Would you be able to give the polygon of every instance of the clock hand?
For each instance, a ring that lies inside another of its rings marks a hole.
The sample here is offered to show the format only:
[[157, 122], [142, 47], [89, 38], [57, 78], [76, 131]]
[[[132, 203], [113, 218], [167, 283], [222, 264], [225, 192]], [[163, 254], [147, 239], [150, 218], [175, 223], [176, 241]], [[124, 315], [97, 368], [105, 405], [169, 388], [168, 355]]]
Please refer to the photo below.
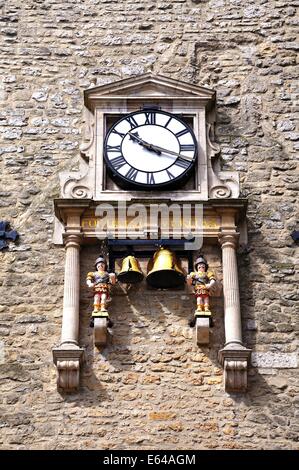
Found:
[[191, 157], [184, 155], [178, 153], [161, 147], [153, 144], [151, 146], [153, 150], [159, 151], [165, 153], [179, 157], [182, 159], [186, 160], [190, 162], [193, 161], [193, 157]]
[[161, 151], [156, 149], [155, 149], [153, 145], [147, 142], [140, 138], [138, 132], [132, 133], [129, 132], [130, 137], [133, 141], [139, 143], [137, 144], [141, 145], [150, 151], [152, 151], [158, 154], [159, 155], [161, 155]]
[[137, 132], [133, 134], [133, 133], [128, 132], [133, 141], [137, 141], [139, 144], [143, 146], [149, 150], [153, 151], [161, 155], [162, 152], [179, 157], [190, 162], [193, 161], [193, 157], [191, 157], [184, 155], [178, 153], [161, 147], [154, 144], [151, 144], [141, 139]]

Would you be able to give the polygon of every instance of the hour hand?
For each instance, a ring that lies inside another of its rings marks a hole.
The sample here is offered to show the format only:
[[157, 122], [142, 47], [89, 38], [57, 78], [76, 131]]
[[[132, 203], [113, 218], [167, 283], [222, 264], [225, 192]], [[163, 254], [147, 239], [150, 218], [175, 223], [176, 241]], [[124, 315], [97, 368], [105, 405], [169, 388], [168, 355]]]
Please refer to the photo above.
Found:
[[132, 133], [134, 132], [129, 132], [130, 138], [132, 140], [135, 142], [141, 143], [142, 141], [141, 137], [139, 136], [138, 132]]
[[155, 148], [155, 146], [145, 141], [139, 136], [138, 132], [129, 132], [130, 138], [132, 140], [145, 148], [150, 151], [152, 151], [158, 154], [159, 155], [161, 155], [161, 151], [159, 149]]

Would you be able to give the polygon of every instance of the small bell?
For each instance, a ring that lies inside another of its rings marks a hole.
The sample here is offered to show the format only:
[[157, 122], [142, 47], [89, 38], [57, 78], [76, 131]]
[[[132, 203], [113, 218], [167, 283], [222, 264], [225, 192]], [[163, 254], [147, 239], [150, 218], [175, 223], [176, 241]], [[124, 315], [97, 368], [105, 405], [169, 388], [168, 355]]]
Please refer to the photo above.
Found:
[[118, 277], [119, 282], [129, 284], [134, 284], [142, 281], [144, 276], [139, 265], [138, 261], [135, 257], [130, 255], [123, 259], [122, 264], [121, 270], [117, 277]]

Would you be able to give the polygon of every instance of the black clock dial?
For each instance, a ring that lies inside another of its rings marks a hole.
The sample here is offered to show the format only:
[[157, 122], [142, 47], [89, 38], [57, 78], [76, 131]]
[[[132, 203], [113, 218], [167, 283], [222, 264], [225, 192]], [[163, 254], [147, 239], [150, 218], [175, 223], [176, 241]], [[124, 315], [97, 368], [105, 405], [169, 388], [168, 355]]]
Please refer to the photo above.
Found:
[[146, 189], [150, 190], [162, 188], [179, 187], [191, 173], [197, 156], [197, 144], [193, 131], [183, 120], [172, 114], [158, 110], [141, 110], [125, 116], [115, 123], [108, 131], [104, 144], [104, 156], [109, 172], [120, 186], [125, 188]]

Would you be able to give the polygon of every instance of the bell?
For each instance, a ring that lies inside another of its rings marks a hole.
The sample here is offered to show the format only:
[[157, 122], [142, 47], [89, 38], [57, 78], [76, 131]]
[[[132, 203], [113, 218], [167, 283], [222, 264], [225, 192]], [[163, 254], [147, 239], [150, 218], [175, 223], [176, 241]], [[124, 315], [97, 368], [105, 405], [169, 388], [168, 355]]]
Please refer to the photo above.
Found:
[[123, 259], [122, 264], [121, 270], [117, 277], [118, 277], [118, 279], [121, 283], [134, 284], [142, 281], [142, 280], [144, 276], [142, 272], [137, 259], [133, 256], [127, 256], [127, 257]]
[[175, 254], [168, 249], [162, 248], [156, 251], [150, 264], [152, 265], [146, 279], [149, 285], [156, 288], [171, 288], [178, 287], [183, 285], [185, 281], [185, 276], [183, 271], [178, 265]]

